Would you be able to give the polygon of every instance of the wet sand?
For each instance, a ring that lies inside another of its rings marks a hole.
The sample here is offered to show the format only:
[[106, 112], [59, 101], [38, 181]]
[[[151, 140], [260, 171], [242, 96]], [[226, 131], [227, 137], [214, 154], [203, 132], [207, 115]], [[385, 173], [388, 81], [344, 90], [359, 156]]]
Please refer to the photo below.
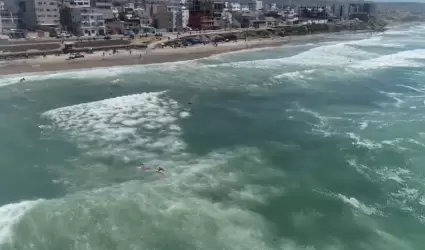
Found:
[[159, 48], [151, 50], [132, 50], [131, 52], [123, 50], [119, 51], [119, 54], [111, 55], [110, 52], [103, 55], [103, 52], [97, 52], [93, 54], [85, 54], [85, 58], [80, 58], [67, 61], [68, 55], [42, 57], [27, 59], [20, 59], [8, 61], [4, 61], [0, 63], [0, 75], [10, 75], [40, 72], [49, 72], [71, 70], [90, 68], [94, 68], [131, 65], [138, 65], [191, 60], [198, 59], [218, 54], [248, 49], [258, 48], [277, 47], [282, 45], [288, 42], [288, 38], [281, 39], [267, 39], [221, 43], [216, 47], [212, 45], [200, 45], [183, 48]]

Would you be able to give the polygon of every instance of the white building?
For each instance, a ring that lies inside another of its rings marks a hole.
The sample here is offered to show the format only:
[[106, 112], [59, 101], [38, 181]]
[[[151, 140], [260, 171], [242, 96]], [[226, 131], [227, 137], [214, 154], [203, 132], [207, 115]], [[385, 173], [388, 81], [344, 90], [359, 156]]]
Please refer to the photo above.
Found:
[[232, 23], [233, 17], [232, 13], [227, 9], [224, 9], [221, 15], [222, 17], [224, 28], [230, 28]]
[[24, 25], [25, 25], [27, 29], [34, 29], [39, 28], [43, 29], [58, 28], [59, 26], [59, 11], [58, 0], [22, 0], [19, 6], [22, 14], [22, 21]]
[[248, 3], [249, 9], [251, 11], [258, 11], [263, 9], [263, 2], [260, 0], [255, 0], [255, 1]]
[[5, 8], [5, 6], [4, 2], [0, 1], [0, 34], [10, 34], [14, 29], [15, 31], [18, 27], [18, 21], [19, 21], [18, 17], [16, 13], [12, 13], [9, 9]]
[[232, 2], [228, 5], [230, 6], [228, 7], [230, 11], [238, 12], [241, 11], [241, 5], [240, 3], [236, 3]]
[[183, 10], [182, 8], [182, 17], [181, 15], [182, 21], [182, 26], [184, 29], [188, 28], [189, 20], [189, 10], [184, 8]]
[[240, 5], [240, 11], [245, 12], [249, 12], [250, 10], [249, 6], [247, 5]]
[[258, 11], [263, 9], [263, 2], [260, 0], [256, 0], [255, 3], [255, 10]]
[[102, 13], [100, 13], [97, 9], [93, 8], [71, 8], [70, 12], [72, 21], [72, 25], [74, 32], [74, 34], [78, 36], [89, 37], [100, 35], [101, 36], [106, 34], [106, 30], [104, 18]]
[[112, 9], [113, 3], [112, 5], [113, 0], [91, 0], [91, 7], [94, 7], [98, 9], [98, 12], [102, 13], [105, 20], [106, 19], [111, 19], [113, 18], [113, 14]]

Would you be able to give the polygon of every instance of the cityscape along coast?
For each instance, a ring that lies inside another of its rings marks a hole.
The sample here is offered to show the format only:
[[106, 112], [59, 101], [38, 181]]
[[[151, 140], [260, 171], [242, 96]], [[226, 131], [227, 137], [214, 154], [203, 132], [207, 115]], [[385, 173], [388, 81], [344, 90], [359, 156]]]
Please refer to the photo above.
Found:
[[387, 23], [378, 15], [383, 14], [378, 10], [376, 4], [371, 2], [348, 2], [343, 4], [313, 5], [292, 4], [282, 5], [255, 0], [244, 4], [219, 0], [159, 1], [88, 1], [84, 0], [66, 1], [48, 0], [50, 1], [23, 0], [18, 2], [10, 1], [0, 2], [1, 14], [0, 74], [16, 74], [30, 72], [50, 71], [85, 68], [154, 63], [196, 59], [220, 53], [253, 48], [280, 46], [295, 36], [320, 34], [332, 32], [351, 31], [384, 31]]

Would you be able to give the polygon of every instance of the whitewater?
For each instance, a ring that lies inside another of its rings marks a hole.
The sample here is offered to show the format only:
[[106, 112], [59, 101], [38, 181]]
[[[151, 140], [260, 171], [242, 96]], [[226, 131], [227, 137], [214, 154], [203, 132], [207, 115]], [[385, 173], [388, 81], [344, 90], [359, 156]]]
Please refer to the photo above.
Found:
[[[139, 66], [26, 75], [26, 82], [19, 82], [22, 76], [3, 76], [0, 80], [0, 250], [59, 249], [80, 250], [135, 249], [157, 250], [222, 249], [247, 250], [423, 250], [425, 227], [425, 45], [425, 25], [394, 27], [387, 32], [334, 35], [312, 42], [293, 41], [283, 47], [218, 55], [200, 60]], [[165, 175], [138, 169], [142, 164], [153, 168], [160, 166], [165, 169]]]

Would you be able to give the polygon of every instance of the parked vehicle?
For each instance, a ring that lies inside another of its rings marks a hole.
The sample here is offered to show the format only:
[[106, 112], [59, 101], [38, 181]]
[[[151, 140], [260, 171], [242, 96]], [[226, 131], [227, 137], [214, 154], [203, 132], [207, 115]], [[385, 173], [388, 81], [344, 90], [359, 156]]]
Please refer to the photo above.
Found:
[[74, 53], [70, 54], [70, 55], [68, 59], [68, 60], [80, 58], [84, 58], [84, 55], [80, 53]]

